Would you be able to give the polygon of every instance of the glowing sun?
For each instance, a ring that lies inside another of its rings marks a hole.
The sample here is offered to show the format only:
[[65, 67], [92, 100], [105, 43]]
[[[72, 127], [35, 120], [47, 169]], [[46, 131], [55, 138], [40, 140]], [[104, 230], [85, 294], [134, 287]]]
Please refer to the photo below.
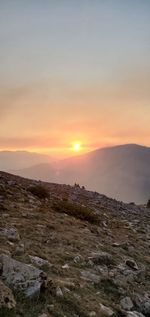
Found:
[[76, 153], [77, 152], [81, 150], [81, 144], [79, 143], [73, 143], [73, 149]]

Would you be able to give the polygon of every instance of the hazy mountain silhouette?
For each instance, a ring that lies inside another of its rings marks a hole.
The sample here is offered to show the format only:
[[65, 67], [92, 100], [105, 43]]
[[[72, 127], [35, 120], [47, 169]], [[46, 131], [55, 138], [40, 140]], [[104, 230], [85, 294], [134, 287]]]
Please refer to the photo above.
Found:
[[95, 150], [84, 155], [78, 156], [60, 161], [54, 164], [42, 164], [19, 171], [17, 174], [25, 177], [39, 179], [47, 181], [54, 182], [73, 184], [76, 182], [82, 185], [86, 186], [86, 188], [94, 190], [114, 198], [128, 202], [133, 201], [137, 203], [145, 203], [150, 197], [150, 148], [148, 147], [132, 144], [123, 145]]
[[50, 162], [51, 160], [49, 156], [36, 153], [33, 153], [25, 151], [0, 151], [0, 170], [3, 171], [10, 171], [14, 170], [23, 169], [31, 166], [32, 165], [40, 164], [43, 163]]

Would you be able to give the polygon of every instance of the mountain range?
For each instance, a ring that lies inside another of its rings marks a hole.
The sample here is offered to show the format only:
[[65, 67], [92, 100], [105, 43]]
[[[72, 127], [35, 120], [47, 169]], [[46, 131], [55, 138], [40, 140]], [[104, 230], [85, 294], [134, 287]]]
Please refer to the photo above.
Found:
[[[87, 189], [99, 192], [113, 198], [127, 202], [146, 203], [150, 196], [150, 148], [134, 144], [129, 144], [100, 149], [81, 155], [66, 159], [48, 163], [46, 160], [40, 163], [34, 164], [32, 159], [32, 166], [24, 168], [14, 168], [13, 173], [28, 178], [50, 182], [65, 184], [65, 183], [73, 185], [75, 182], [87, 188]], [[42, 160], [46, 159], [46, 157], [42, 156]]]
[[3, 171], [9, 171], [27, 168], [33, 165], [41, 164], [42, 163], [51, 162], [51, 158], [47, 155], [25, 151], [0, 151], [0, 170]]

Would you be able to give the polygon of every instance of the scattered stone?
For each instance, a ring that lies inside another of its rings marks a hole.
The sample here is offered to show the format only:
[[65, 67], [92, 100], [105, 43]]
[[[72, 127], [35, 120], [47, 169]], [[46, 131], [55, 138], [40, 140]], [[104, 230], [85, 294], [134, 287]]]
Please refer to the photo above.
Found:
[[142, 313], [147, 316], [150, 316], [150, 297], [148, 295], [142, 296], [141, 296], [137, 294], [136, 296], [135, 294], [134, 300], [134, 304], [136, 308], [137, 309]]
[[95, 311], [91, 311], [89, 314], [89, 317], [96, 317], [97, 315]]
[[142, 313], [135, 311], [129, 311], [128, 313], [127, 311], [126, 317], [145, 317]]
[[19, 241], [20, 239], [19, 233], [18, 232], [16, 228], [1, 228], [0, 231], [0, 235], [4, 236], [8, 238], [8, 240], [15, 242]]
[[133, 260], [127, 259], [126, 261], [126, 265], [132, 269], [134, 270], [138, 270], [138, 267], [135, 261]]
[[7, 243], [9, 246], [14, 247], [15, 244], [12, 242], [8, 240]]
[[61, 267], [64, 269], [69, 269], [69, 265], [67, 264], [66, 264]]
[[74, 262], [75, 263], [80, 263], [82, 260], [82, 256], [81, 255], [77, 255], [76, 257], [75, 255]]
[[114, 311], [110, 308], [100, 303], [99, 306], [100, 304], [100, 314], [102, 314], [102, 316], [109, 317], [114, 315]]
[[134, 306], [132, 301], [130, 297], [127, 297], [123, 298], [120, 302], [121, 306], [123, 309], [128, 311], [132, 309], [133, 307]]
[[36, 256], [33, 256], [29, 255], [32, 265], [33, 264], [40, 268], [45, 265], [49, 267], [50, 267], [53, 265], [49, 263], [49, 261]]
[[90, 281], [94, 283], [99, 283], [100, 281], [100, 276], [96, 274], [89, 271], [81, 271], [81, 277], [85, 280]]
[[59, 297], [63, 297], [63, 293], [60, 287], [58, 286], [56, 289], [56, 296]]

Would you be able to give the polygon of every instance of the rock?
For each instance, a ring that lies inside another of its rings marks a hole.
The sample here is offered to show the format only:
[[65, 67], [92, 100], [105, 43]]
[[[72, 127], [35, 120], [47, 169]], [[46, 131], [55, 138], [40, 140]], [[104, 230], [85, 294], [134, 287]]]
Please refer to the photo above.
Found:
[[126, 315], [126, 317], [145, 317], [143, 314], [136, 311], [128, 311]]
[[132, 269], [127, 267], [125, 264], [120, 264], [117, 266], [117, 270], [118, 272], [116, 276], [116, 280], [117, 280], [124, 283], [124, 286], [127, 283], [134, 283], [135, 281], [139, 283], [143, 282], [145, 279], [145, 266], [143, 265], [141, 265], [140, 269], [136, 270], [132, 268]]
[[100, 252], [96, 253], [91, 253], [93, 254], [89, 257], [89, 261], [90, 260], [96, 265], [108, 265], [108, 266], [112, 264], [113, 260], [112, 259], [112, 255], [108, 254], [110, 253], [103, 252]]
[[97, 316], [96, 312], [95, 311], [91, 311], [89, 314], [89, 317], [93, 317]]
[[63, 297], [63, 293], [60, 287], [57, 287], [56, 290], [56, 296], [59, 297]]
[[113, 247], [127, 249], [128, 247], [128, 243], [127, 242], [123, 242], [119, 243], [120, 242], [114, 242], [112, 245]]
[[64, 269], [69, 269], [69, 265], [67, 264], [66, 264], [61, 267]]
[[63, 290], [64, 293], [70, 293], [71, 292], [68, 288], [64, 287]]
[[16, 302], [14, 298], [13, 294], [10, 288], [8, 288], [0, 279], [0, 308], [4, 308], [11, 309], [15, 308], [16, 304]]
[[137, 294], [136, 296], [135, 294], [134, 300], [134, 304], [135, 306], [138, 310], [139, 311], [145, 315], [148, 316], [150, 316], [150, 299], [147, 295], [143, 296], [141, 296]]
[[51, 267], [53, 265], [49, 263], [49, 261], [36, 256], [33, 256], [29, 255], [32, 265], [33, 264], [39, 267], [40, 268], [44, 265], [49, 266], [47, 267]]
[[107, 266], [103, 266], [105, 265], [101, 266], [97, 266], [97, 272], [100, 273], [100, 274], [103, 278], [107, 278], [108, 276], [111, 277], [115, 277], [113, 275], [113, 271], [109, 271]]
[[82, 260], [82, 256], [81, 255], [77, 255], [76, 257], [75, 255], [74, 262], [75, 263], [80, 263]]
[[15, 244], [12, 242], [8, 240], [7, 243], [9, 246], [14, 247]]
[[7, 285], [24, 292], [24, 294], [28, 297], [30, 297], [38, 293], [40, 293], [41, 286], [43, 282], [42, 273], [44, 272], [32, 266], [15, 260], [10, 257], [4, 254], [0, 256], [0, 263], [2, 263], [2, 276], [5, 280]]
[[18, 232], [16, 228], [2, 228], [4, 229], [0, 229], [0, 235], [4, 236], [8, 238], [8, 240], [15, 242], [20, 240], [20, 237]]
[[44, 313], [38, 316], [39, 317], [48, 317], [48, 315]]
[[134, 270], [138, 270], [138, 267], [135, 261], [130, 259], [127, 259], [126, 261], [126, 265], [132, 269]]
[[121, 306], [123, 309], [128, 311], [132, 309], [133, 307], [133, 303], [131, 299], [129, 298], [131, 297], [127, 297], [123, 298], [120, 302]]
[[99, 283], [100, 281], [100, 276], [96, 274], [89, 271], [81, 271], [81, 275], [84, 280], [90, 281], [94, 283]]
[[104, 306], [104, 305], [100, 303], [99, 306], [100, 304], [100, 314], [102, 314], [102, 316], [109, 317], [114, 315], [114, 311], [110, 308], [106, 306]]

